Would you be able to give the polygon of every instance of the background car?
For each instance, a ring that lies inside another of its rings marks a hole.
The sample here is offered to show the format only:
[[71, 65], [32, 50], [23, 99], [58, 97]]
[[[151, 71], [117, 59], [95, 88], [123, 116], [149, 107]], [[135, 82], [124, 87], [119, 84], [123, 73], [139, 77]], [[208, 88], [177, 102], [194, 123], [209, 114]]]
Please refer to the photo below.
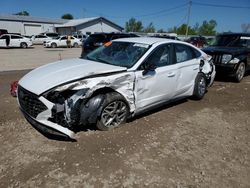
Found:
[[30, 72], [19, 81], [18, 92], [18, 100], [22, 111], [27, 120], [38, 130], [46, 135], [54, 135], [71, 139], [74, 138], [74, 131], [82, 126], [94, 124], [101, 130], [109, 130], [118, 127], [124, 123], [127, 118], [178, 99], [192, 96], [197, 99], [202, 99], [204, 96], [208, 87], [212, 84], [215, 76], [214, 64], [209, 60], [212, 58], [200, 50], [187, 43], [165, 39], [157, 38], [133, 38], [119, 39], [111, 41], [91, 52], [83, 59], [69, 59], [41, 67]]
[[207, 46], [207, 42], [205, 37], [199, 36], [195, 36], [191, 37], [185, 41], [199, 48], [201, 48], [205, 46], [206, 44]]
[[45, 35], [34, 35], [31, 37], [33, 44], [42, 44], [47, 41], [50, 40], [52, 40], [52, 38]]
[[5, 34], [1, 36], [0, 37], [0, 47], [17, 47], [26, 48], [32, 46], [33, 44], [31, 40], [31, 39], [24, 37], [20, 35], [9, 34]]
[[41, 35], [43, 35], [53, 39], [55, 39], [61, 36], [57, 33], [49, 32], [44, 32], [46, 33], [41, 33]]
[[74, 37], [78, 39], [82, 42], [84, 42], [86, 40], [87, 36], [88, 35], [81, 34], [72, 35], [74, 36]]
[[[44, 46], [45, 47], [49, 47], [53, 48], [60, 47], [67, 47], [67, 36], [61, 36], [55, 39], [45, 41]], [[83, 43], [80, 40], [72, 36], [71, 37], [71, 46], [73, 47], [77, 47], [81, 45]]]
[[81, 58], [89, 52], [99, 47], [105, 43], [106, 43], [112, 40], [120, 38], [138, 37], [137, 35], [128, 33], [99, 33], [97, 34], [93, 34], [89, 35], [87, 39], [84, 42], [82, 46], [82, 51]]
[[234, 78], [236, 82], [240, 82], [243, 78], [246, 72], [246, 71], [250, 70], [250, 34], [248, 33], [226, 33], [218, 35], [217, 34], [216, 38], [211, 45], [211, 46], [201, 49], [205, 52], [213, 57], [213, 60], [216, 67], [216, 71], [218, 72], [218, 75], [224, 75], [229, 76]]
[[8, 34], [8, 31], [5, 29], [0, 29], [0, 36], [4, 34]]

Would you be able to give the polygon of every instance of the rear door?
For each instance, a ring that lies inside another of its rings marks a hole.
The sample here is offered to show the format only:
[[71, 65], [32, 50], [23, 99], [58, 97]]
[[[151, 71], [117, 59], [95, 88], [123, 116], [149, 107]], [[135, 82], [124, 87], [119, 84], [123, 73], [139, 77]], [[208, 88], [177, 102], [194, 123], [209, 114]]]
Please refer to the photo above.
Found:
[[175, 43], [174, 45], [175, 49], [175, 53], [176, 63], [178, 65], [179, 73], [178, 82], [176, 86], [176, 93], [175, 97], [179, 97], [192, 95], [195, 81], [195, 79], [199, 71], [200, 58], [198, 58], [202, 55], [197, 51], [196, 53], [195, 49], [190, 46], [183, 44], [179, 43]]
[[[162, 103], [171, 99], [174, 95], [176, 90], [177, 78], [179, 73], [178, 72], [177, 65], [173, 63], [172, 59], [173, 52], [173, 48], [171, 44], [163, 44], [165, 45], [158, 46], [141, 65], [138, 71], [135, 72], [136, 76], [135, 91], [136, 103], [137, 111], [140, 111], [152, 106]], [[154, 65], [156, 69], [144, 73], [145, 67], [149, 65]]]
[[20, 47], [20, 45], [23, 39], [23, 37], [16, 35], [11, 35], [10, 44], [9, 46], [14, 47]]

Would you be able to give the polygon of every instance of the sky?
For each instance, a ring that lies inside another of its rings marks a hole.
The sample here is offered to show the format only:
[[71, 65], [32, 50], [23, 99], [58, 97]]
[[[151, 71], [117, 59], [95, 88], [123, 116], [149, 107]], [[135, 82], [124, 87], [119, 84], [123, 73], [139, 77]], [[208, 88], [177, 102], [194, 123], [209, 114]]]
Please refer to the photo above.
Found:
[[[61, 18], [62, 14], [69, 13], [71, 14], [76, 18], [97, 17], [102, 16], [125, 28], [125, 23], [132, 17], [136, 18], [136, 20], [142, 21], [143, 25], [147, 26], [151, 21], [156, 29], [162, 29], [167, 30], [175, 26], [179, 26], [184, 23], [187, 23], [188, 15], [189, 0], [111, 0], [45, 0], [41, 1], [35, 0], [1, 0], [0, 14], [5, 15], [13, 14], [24, 10], [29, 12], [30, 16], [49, 18]], [[190, 20], [189, 25], [194, 26], [197, 22], [201, 25], [204, 20], [208, 21], [212, 19], [217, 20], [217, 26], [216, 28], [217, 32], [228, 32], [226, 31], [238, 32], [242, 32], [241, 25], [244, 24], [250, 24], [250, 0], [192, 0], [192, 3], [190, 11]]]

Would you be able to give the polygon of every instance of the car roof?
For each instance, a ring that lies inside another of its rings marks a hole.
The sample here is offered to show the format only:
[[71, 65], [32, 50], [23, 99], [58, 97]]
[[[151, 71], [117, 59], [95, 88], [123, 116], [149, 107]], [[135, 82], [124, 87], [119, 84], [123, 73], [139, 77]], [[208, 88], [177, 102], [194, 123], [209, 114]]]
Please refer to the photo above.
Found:
[[17, 36], [21, 37], [19, 36], [24, 37], [22, 35], [16, 34], [7, 33], [0, 36], [7, 36], [5, 35], [13, 36]]
[[125, 42], [141, 43], [144, 44], [151, 45], [155, 43], [166, 42], [178, 42], [175, 40], [163, 38], [151, 37], [133, 37], [131, 38], [122, 38], [114, 40], [114, 41]]

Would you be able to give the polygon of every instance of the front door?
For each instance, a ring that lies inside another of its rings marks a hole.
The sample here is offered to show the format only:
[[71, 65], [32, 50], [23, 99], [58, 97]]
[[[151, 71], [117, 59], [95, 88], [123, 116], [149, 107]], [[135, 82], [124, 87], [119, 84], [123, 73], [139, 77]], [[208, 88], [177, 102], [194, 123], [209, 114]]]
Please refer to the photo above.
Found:
[[[138, 71], [136, 71], [135, 95], [136, 99], [136, 105], [137, 111], [145, 110], [144, 109], [170, 100], [175, 93], [176, 84], [179, 72], [178, 73], [177, 64], [173, 64], [172, 57], [172, 44], [165, 44], [158, 47], [151, 53], [147, 59], [143, 62]], [[154, 65], [154, 68], [145, 72], [146, 67], [151, 66]]]
[[1, 35], [0, 42], [0, 47], [6, 47], [6, 41], [8, 36], [7, 35], [3, 35], [2, 37]]

